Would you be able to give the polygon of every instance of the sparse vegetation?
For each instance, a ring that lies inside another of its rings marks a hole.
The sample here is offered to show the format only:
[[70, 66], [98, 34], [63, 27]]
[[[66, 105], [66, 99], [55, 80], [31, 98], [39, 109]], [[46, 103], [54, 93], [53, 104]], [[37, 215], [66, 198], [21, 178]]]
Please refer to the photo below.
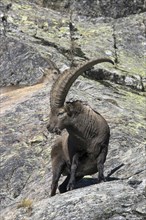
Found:
[[20, 208], [25, 208], [29, 211], [32, 211], [33, 207], [33, 201], [29, 199], [25, 198], [17, 205], [18, 210]]

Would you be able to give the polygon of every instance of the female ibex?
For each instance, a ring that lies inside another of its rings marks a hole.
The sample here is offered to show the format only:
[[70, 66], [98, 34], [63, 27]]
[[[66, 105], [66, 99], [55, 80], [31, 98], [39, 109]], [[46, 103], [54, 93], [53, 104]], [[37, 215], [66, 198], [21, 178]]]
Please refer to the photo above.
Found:
[[71, 86], [76, 79], [80, 75], [85, 71], [98, 63], [107, 62], [114, 64], [113, 61], [107, 58], [104, 58], [93, 60], [74, 70], [68, 70], [59, 76], [53, 85], [51, 90], [50, 97], [50, 105], [51, 109], [49, 125], [47, 127], [50, 132], [60, 134], [63, 129], [67, 129], [62, 135], [56, 142], [52, 148], [51, 155], [53, 176], [52, 180], [51, 191], [51, 196], [55, 195], [58, 184], [59, 179], [62, 173], [67, 176], [67, 177], [60, 187], [60, 192], [64, 192], [70, 190], [74, 188], [75, 181], [81, 178], [85, 175], [90, 175], [96, 173], [98, 170], [98, 182], [105, 180], [103, 172], [104, 164], [108, 150], [108, 146], [110, 134], [110, 130], [108, 125], [106, 121], [99, 113], [95, 112], [92, 108], [80, 101], [67, 102], [64, 104], [67, 94]]

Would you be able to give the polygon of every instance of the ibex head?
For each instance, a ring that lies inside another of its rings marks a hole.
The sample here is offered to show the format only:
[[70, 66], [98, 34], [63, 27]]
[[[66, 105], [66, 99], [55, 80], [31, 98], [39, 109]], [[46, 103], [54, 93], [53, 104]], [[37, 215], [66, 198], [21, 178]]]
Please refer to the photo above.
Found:
[[82, 106], [81, 101], [67, 102], [64, 105], [65, 99], [70, 88], [73, 83], [77, 78], [80, 75], [85, 71], [95, 65], [99, 63], [106, 62], [115, 63], [113, 61], [107, 58], [100, 58], [102, 59], [98, 59], [90, 61], [86, 63], [82, 66], [78, 68], [73, 71], [66, 71], [62, 74], [59, 75], [59, 76], [53, 85], [51, 90], [50, 97], [50, 105], [51, 109], [49, 125], [47, 127], [48, 131], [55, 133], [60, 134], [62, 130], [68, 126], [76, 115], [80, 113], [82, 110]]
[[50, 117], [50, 121], [48, 126], [47, 127], [47, 128], [50, 132], [60, 134], [63, 129], [72, 124], [73, 118], [74, 118], [79, 114], [82, 112], [83, 107], [82, 102], [78, 100], [79, 101], [67, 102], [66, 102], [64, 106], [61, 108], [56, 109], [56, 112], [54, 109], [53, 113], [51, 110]]

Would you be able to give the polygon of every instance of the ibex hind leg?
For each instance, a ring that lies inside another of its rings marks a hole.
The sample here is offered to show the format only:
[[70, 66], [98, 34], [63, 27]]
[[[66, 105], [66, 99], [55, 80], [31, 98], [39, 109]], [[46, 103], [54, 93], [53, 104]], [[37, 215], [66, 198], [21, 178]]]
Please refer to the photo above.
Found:
[[108, 147], [106, 146], [104, 146], [104, 147], [99, 155], [97, 159], [97, 164], [98, 174], [98, 178], [97, 182], [99, 183], [103, 181], [105, 182], [106, 180], [104, 176], [104, 163], [106, 159], [106, 156], [108, 151]]
[[57, 188], [58, 186], [58, 182], [62, 172], [64, 165], [64, 163], [62, 162], [60, 163], [56, 163], [56, 166], [52, 166], [53, 172], [52, 182], [51, 187], [51, 192], [50, 196], [54, 196], [56, 193]]

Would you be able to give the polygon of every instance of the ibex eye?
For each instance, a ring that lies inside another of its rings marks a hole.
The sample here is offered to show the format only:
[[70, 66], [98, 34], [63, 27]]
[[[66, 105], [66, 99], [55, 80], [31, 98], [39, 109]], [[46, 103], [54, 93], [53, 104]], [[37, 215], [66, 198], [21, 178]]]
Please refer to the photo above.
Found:
[[64, 111], [60, 112], [59, 111], [58, 116], [60, 116], [64, 114]]

